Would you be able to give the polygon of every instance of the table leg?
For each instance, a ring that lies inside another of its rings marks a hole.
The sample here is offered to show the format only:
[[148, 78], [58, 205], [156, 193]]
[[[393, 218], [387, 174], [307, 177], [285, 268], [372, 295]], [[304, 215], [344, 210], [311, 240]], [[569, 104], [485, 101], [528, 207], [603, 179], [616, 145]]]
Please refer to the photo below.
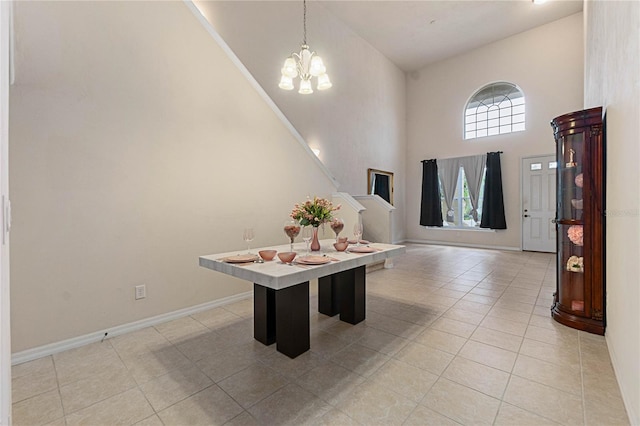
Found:
[[318, 283], [318, 312], [330, 316], [340, 313], [340, 320], [353, 324], [357, 324], [365, 319], [365, 308], [366, 266], [356, 268], [319, 278]]
[[264, 344], [269, 345], [273, 344], [276, 340], [276, 327], [275, 290], [254, 283], [254, 338]]
[[310, 331], [309, 308], [309, 281], [303, 283], [275, 291], [275, 320], [277, 341], [276, 339], [277, 350], [291, 358], [294, 358], [310, 349]]
[[340, 309], [339, 298], [339, 288], [337, 282], [334, 278], [336, 274], [318, 278], [318, 312], [331, 317], [339, 313]]
[[340, 303], [340, 320], [352, 324], [357, 324], [365, 319], [366, 304], [365, 299], [366, 275], [366, 267], [362, 266], [333, 275], [339, 287]]

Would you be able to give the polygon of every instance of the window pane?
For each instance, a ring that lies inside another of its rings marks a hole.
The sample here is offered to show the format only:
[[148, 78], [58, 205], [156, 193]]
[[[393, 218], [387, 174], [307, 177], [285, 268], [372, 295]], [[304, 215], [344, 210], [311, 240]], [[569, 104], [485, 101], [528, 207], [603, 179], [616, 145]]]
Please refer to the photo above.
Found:
[[511, 109], [514, 111], [511, 113], [516, 114], [523, 114], [525, 111], [525, 106], [523, 105], [517, 105], [519, 106], [515, 106]]
[[[501, 134], [525, 130], [525, 97], [518, 87], [511, 83], [506, 82], [490, 83], [476, 91], [469, 101], [465, 113], [465, 134], [466, 138], [480, 137], [497, 134]], [[468, 125], [476, 123], [475, 127]], [[475, 134], [469, 134], [475, 130]]]

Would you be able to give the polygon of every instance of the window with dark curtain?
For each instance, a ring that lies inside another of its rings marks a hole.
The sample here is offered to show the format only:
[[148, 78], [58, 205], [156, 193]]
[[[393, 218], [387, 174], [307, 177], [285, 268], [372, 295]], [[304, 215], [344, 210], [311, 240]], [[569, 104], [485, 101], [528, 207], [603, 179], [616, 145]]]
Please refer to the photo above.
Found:
[[504, 209], [503, 190], [501, 172], [500, 152], [491, 152], [487, 153], [485, 185], [484, 190], [483, 209], [480, 228], [501, 229], [507, 229]]
[[421, 161], [423, 165], [422, 194], [421, 202], [420, 225], [425, 226], [432, 226], [443, 227], [441, 200], [439, 185], [437, 164], [435, 159]]
[[390, 187], [389, 180], [389, 176], [376, 173], [374, 179], [374, 194], [378, 195], [389, 203], [390, 203], [390, 193], [389, 189]]

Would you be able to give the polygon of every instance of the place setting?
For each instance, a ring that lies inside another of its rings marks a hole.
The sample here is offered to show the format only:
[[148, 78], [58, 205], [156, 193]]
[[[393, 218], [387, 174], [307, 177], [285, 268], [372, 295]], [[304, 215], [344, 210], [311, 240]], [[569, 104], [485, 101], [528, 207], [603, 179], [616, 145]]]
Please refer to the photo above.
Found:
[[219, 260], [225, 263], [234, 264], [238, 266], [242, 266], [255, 263], [262, 263], [266, 260], [272, 260], [275, 255], [275, 250], [272, 255], [270, 254], [271, 250], [265, 250], [261, 251], [257, 254], [251, 253], [250, 244], [255, 238], [255, 234], [253, 228], [249, 227], [243, 229], [243, 239], [247, 244], [247, 253], [224, 257]]

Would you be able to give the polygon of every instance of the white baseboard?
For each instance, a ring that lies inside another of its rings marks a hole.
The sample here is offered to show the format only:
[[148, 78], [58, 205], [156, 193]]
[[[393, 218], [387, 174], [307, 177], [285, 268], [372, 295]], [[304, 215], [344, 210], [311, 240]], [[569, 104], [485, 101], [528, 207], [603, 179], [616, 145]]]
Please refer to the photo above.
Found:
[[443, 241], [426, 240], [406, 239], [403, 243], [410, 243], [421, 244], [436, 245], [453, 246], [460, 247], [477, 248], [498, 250], [513, 251], [522, 251], [520, 247], [499, 246], [476, 244], [462, 243]]
[[225, 305], [252, 297], [254, 291], [250, 291], [228, 297], [159, 315], [141, 320], [69, 339], [41, 346], [18, 352], [12, 354], [11, 363], [14, 365], [23, 363], [71, 349], [76, 348], [102, 340], [106, 335], [110, 338], [183, 317]]

